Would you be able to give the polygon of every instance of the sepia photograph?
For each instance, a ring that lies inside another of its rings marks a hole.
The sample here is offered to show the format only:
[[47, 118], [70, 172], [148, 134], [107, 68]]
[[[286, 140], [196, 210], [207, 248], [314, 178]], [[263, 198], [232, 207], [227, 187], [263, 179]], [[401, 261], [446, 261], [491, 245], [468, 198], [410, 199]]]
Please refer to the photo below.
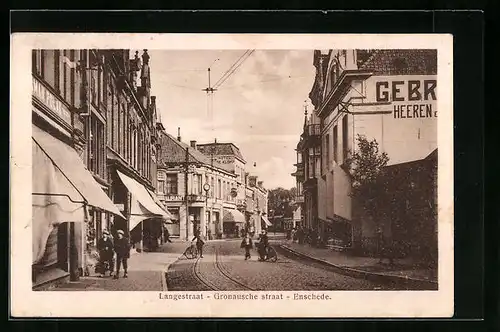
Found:
[[[209, 315], [218, 316], [214, 301], [227, 301], [225, 308], [254, 301], [252, 307], [263, 301], [297, 301], [323, 307], [337, 295], [378, 294], [379, 299], [401, 293], [419, 296], [452, 288], [452, 280], [443, 283], [443, 265], [452, 277], [452, 232], [442, 233], [440, 213], [452, 210], [452, 200], [441, 206], [443, 189], [449, 196], [453, 183], [442, 189], [443, 179], [453, 179], [451, 164], [442, 178], [441, 149], [448, 158], [453, 152], [449, 140], [443, 139], [438, 119], [451, 118], [452, 104], [440, 100], [451, 95], [449, 76], [443, 84], [437, 46], [410, 48], [412, 36], [400, 47], [373, 43], [324, 42], [300, 47], [275, 47], [220, 47], [163, 47], [159, 44], [122, 41], [75, 47], [70, 43], [54, 43], [52, 47], [24, 46], [30, 61], [28, 76], [32, 85], [20, 88], [30, 92], [24, 135], [31, 136], [31, 163], [24, 191], [30, 192], [31, 208], [15, 206], [27, 215], [26, 225], [20, 225], [20, 231], [32, 239], [16, 239], [16, 249], [24, 253], [23, 260], [11, 260], [12, 264], [24, 264], [22, 272], [31, 269], [31, 282], [24, 291], [39, 297], [77, 299], [93, 292], [95, 300], [111, 292], [118, 294], [153, 292], [154, 301], [196, 301]], [[453, 215], [448, 215], [445, 224], [452, 227]], [[443, 264], [443, 248], [448, 258]]]

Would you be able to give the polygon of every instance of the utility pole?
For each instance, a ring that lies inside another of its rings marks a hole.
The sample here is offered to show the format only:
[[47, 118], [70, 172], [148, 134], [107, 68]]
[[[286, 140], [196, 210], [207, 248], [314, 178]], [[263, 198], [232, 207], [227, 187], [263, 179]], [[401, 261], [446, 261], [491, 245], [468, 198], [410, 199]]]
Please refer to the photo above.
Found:
[[185, 187], [185, 198], [186, 218], [186, 241], [189, 241], [189, 213], [188, 191], [188, 181], [189, 161], [189, 148], [186, 147], [185, 164], [185, 177], [184, 181]]

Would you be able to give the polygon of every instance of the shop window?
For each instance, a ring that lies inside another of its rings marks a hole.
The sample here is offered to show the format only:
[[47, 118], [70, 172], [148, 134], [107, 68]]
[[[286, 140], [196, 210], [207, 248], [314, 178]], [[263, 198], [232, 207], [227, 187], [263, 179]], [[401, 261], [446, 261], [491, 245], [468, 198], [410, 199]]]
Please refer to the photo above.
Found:
[[166, 178], [165, 194], [171, 195], [175, 195], [178, 194], [178, 178], [177, 174], [168, 174], [167, 173]]

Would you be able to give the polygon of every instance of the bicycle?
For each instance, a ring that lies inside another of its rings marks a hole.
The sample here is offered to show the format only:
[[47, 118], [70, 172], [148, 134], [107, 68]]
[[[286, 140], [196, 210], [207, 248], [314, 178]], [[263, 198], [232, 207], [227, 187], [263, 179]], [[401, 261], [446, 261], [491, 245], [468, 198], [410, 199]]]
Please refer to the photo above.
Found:
[[[262, 260], [259, 258], [260, 261], [267, 261], [275, 262], [278, 260], [278, 256], [276, 251], [272, 246], [268, 245], [266, 248], [266, 258], [263, 260]], [[256, 245], [259, 246], [259, 242], [257, 242]]]
[[187, 247], [183, 254], [187, 259], [193, 259], [197, 257], [198, 255], [198, 251], [196, 246], [193, 242], [188, 248]]

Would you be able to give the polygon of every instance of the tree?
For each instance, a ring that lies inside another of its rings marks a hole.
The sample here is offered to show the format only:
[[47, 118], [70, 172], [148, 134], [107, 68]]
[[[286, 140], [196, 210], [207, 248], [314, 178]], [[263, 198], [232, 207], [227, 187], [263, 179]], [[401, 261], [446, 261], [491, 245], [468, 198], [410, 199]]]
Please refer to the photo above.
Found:
[[279, 187], [269, 191], [268, 196], [268, 211], [273, 211], [273, 215], [277, 216], [278, 215], [282, 215], [288, 217], [293, 216], [293, 209], [289, 204], [295, 197], [296, 188], [291, 188], [290, 190], [282, 188], [283, 187]]
[[[383, 171], [389, 160], [388, 155], [384, 152], [380, 153], [378, 142], [374, 139], [370, 141], [364, 136], [358, 135], [357, 137], [358, 147], [357, 151], [353, 153], [347, 163], [352, 179], [352, 189], [351, 196], [356, 202], [361, 204], [366, 215], [372, 218], [377, 225], [379, 230], [384, 219], [384, 196], [387, 186]], [[382, 236], [379, 231], [379, 236]]]

